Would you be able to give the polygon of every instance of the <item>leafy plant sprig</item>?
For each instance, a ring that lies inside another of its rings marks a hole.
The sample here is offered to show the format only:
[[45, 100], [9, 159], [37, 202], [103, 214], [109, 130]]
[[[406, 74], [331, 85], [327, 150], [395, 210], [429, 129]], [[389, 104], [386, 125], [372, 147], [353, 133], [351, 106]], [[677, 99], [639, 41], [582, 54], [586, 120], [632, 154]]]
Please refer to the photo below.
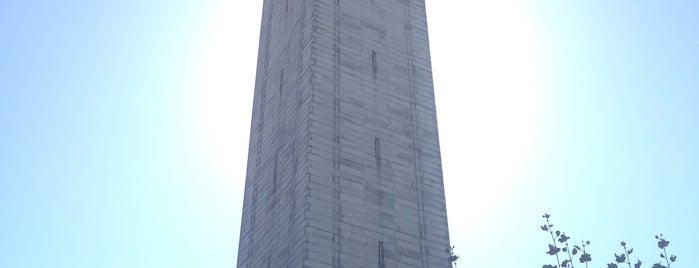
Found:
[[[550, 265], [552, 264], [543, 265], [543, 268], [555, 268], [559, 267], [566, 268], [574, 268], [574, 261], [573, 263], [574, 256], [578, 254], [581, 250], [580, 246], [574, 245], [571, 249], [569, 242], [570, 237], [563, 232], [556, 230], [554, 233], [553, 224], [550, 223], [550, 215], [545, 213], [542, 217], [546, 219], [546, 224], [540, 226], [541, 230], [549, 233], [553, 242], [548, 245], [549, 250], [545, 253], [556, 257], [557, 265]], [[584, 241], [582, 250], [583, 254], [580, 258], [580, 262], [587, 264], [591, 259], [590, 254], [585, 251], [585, 246], [590, 244], [588, 240], [586, 245]], [[568, 254], [567, 259], [565, 259], [561, 262], [560, 252], [565, 252]], [[563, 247], [559, 247], [560, 244]]]
[[658, 247], [663, 250], [663, 254], [662, 252], [659, 257], [664, 259], [667, 266], [662, 265], [662, 261], [653, 265], [653, 268], [669, 268], [671, 267], [671, 263], [675, 262], [677, 258], [674, 254], [668, 257], [667, 253], [666, 248], [669, 244], [671, 242], [663, 238], [663, 234], [659, 234], [661, 235], [656, 235], [655, 237], [658, 241]]
[[[587, 250], [587, 246], [590, 245], [590, 241], [588, 241], [590, 240], [581, 242], [582, 244], [582, 250], [583, 254], [581, 256], [579, 260], [581, 263], [585, 263], [586, 267], [586, 268], [588, 267], [588, 263], [592, 261], [591, 256], [586, 250]], [[576, 248], [577, 248], [579, 249], [580, 248], [576, 246]]]
[[631, 258], [630, 256], [633, 252], [633, 248], [627, 248], [626, 243], [627, 242], [621, 241], [621, 246], [623, 247], [623, 251], [620, 255], [615, 253], [615, 262], [610, 263], [606, 266], [609, 268], [618, 268], [618, 264], [627, 264], [630, 268], [640, 268], [642, 264], [641, 260], [637, 260], [637, 264], [636, 262], [633, 267], [631, 265]]
[[[553, 244], [548, 244], [549, 250], [550, 251], [546, 252], [546, 253], [552, 256], [556, 256], [557, 264], [557, 266], [549, 265], [544, 265], [543, 268], [556, 268], [560, 266], [561, 264], [559, 256], [560, 248], [557, 247], [556, 238], [554, 237], [554, 233], [552, 227], [555, 226], [549, 222], [550, 214], [545, 213], [542, 217], [546, 219], [546, 223], [547, 224], [540, 226], [543, 231], [550, 233]], [[558, 236], [559, 234], [560, 236], [560, 231], [556, 231]]]

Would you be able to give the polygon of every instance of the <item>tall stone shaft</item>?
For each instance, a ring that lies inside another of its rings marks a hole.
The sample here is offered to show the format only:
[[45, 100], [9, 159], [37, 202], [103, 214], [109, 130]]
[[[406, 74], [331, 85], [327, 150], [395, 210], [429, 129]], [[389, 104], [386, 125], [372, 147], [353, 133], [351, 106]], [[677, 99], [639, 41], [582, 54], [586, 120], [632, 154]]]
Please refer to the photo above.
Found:
[[263, 12], [238, 259], [238, 267], [256, 268], [303, 267], [326, 267], [433, 268], [450, 267], [449, 239], [435, 107], [424, 0], [264, 0]]

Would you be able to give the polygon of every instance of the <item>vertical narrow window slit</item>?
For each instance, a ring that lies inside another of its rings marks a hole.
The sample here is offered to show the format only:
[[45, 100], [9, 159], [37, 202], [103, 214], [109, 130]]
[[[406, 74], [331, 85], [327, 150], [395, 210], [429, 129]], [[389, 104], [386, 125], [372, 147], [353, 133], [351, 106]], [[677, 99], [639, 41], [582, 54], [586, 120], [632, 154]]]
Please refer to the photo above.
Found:
[[381, 163], [381, 159], [380, 144], [380, 140], [377, 136], [375, 139], [375, 156], [377, 167], [380, 167]]
[[281, 69], [280, 76], [279, 85], [279, 89], [280, 101], [282, 95], [284, 83], [284, 69]]
[[383, 241], [379, 241], [378, 247], [379, 263], [379, 268], [385, 268], [384, 253], [384, 248]]
[[276, 194], [278, 186], [278, 162], [279, 154], [277, 153], [274, 158], [273, 178], [273, 182], [272, 189], [273, 194]]
[[372, 70], [374, 75], [376, 75], [377, 69], [377, 55], [376, 51], [372, 51], [371, 55], [372, 65]]

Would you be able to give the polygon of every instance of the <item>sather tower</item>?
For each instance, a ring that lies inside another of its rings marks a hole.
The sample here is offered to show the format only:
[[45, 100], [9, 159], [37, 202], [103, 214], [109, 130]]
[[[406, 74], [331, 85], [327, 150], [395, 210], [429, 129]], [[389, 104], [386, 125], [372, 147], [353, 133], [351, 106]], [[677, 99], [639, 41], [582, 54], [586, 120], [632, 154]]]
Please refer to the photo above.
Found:
[[316, 267], [442, 268], [449, 267], [450, 246], [441, 165], [424, 0], [264, 0], [243, 212], [237, 267], [253, 268]]

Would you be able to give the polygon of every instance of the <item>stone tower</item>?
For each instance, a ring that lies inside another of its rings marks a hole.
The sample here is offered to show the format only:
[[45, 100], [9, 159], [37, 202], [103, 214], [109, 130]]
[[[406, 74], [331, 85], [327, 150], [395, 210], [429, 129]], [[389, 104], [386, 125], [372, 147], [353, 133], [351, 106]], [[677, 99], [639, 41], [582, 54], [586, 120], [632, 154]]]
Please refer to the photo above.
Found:
[[424, 0], [264, 0], [242, 220], [238, 258], [238, 268], [317, 267], [442, 268], [450, 266], [449, 239], [435, 107]]

